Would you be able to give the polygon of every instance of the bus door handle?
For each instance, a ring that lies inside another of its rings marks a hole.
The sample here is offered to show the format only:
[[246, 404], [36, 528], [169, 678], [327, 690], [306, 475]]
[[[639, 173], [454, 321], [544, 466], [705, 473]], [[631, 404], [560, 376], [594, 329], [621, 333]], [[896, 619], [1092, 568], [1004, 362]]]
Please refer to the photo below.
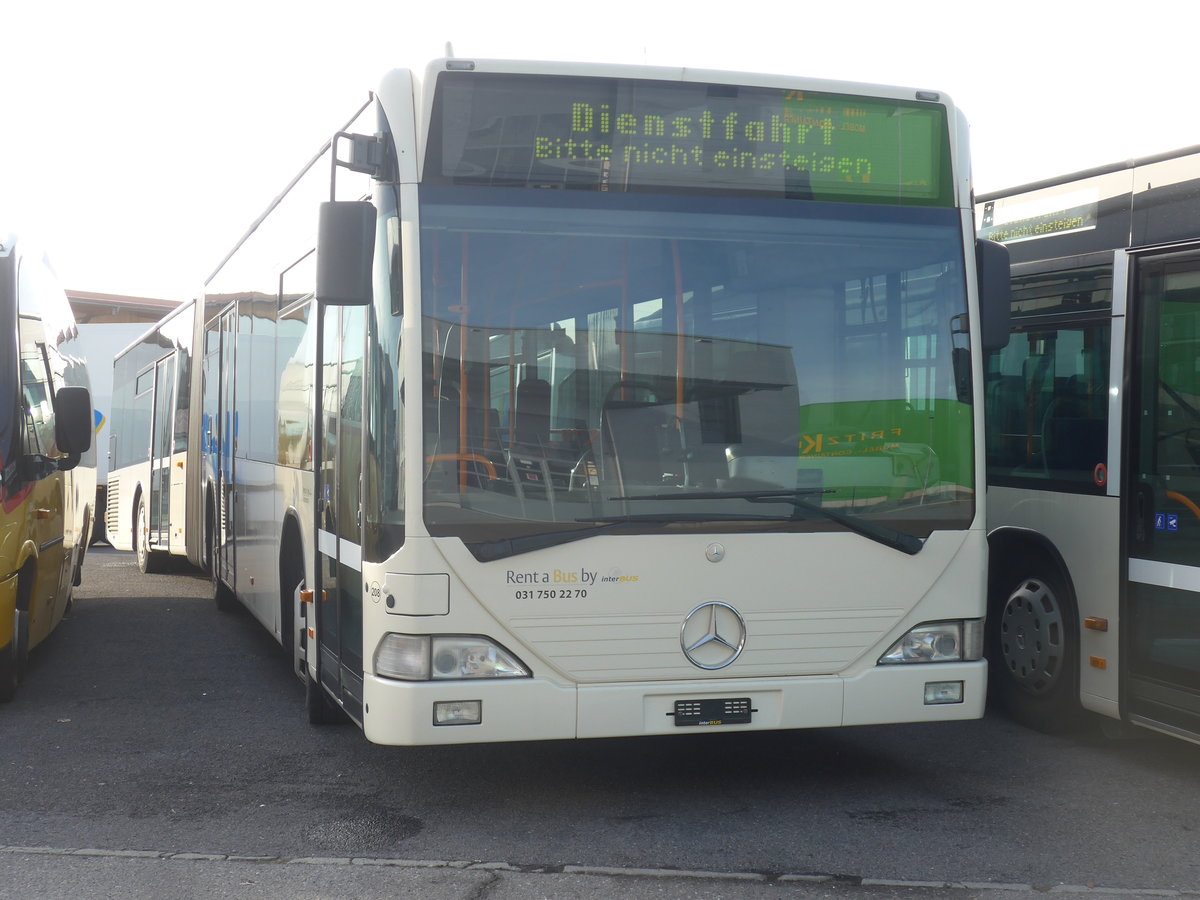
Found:
[[1148, 551], [1153, 530], [1154, 504], [1154, 493], [1152, 487], [1144, 482], [1139, 482], [1135, 490], [1132, 529], [1132, 540], [1134, 547], [1139, 548], [1144, 552]]

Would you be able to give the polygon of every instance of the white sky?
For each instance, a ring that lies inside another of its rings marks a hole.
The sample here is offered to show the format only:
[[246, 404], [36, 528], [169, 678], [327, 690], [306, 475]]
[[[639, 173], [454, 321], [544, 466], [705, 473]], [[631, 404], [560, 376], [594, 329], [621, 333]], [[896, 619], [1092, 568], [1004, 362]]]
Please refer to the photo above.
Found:
[[1069, 0], [825, 0], [607, 0], [597, 3], [545, 0], [205, 0], [188, 4], [158, 0], [0, 0], [0, 82], [5, 102], [0, 122], [0, 222], [47, 245], [66, 288], [184, 300], [191, 296], [244, 230], [391, 67], [422, 67], [452, 40], [456, 55], [642, 63], [771, 72], [942, 90], [963, 109], [971, 123], [976, 191], [985, 192], [1115, 161], [1200, 143], [1193, 58], [1200, 7], [1178, 0], [1147, 0], [1121, 6]]

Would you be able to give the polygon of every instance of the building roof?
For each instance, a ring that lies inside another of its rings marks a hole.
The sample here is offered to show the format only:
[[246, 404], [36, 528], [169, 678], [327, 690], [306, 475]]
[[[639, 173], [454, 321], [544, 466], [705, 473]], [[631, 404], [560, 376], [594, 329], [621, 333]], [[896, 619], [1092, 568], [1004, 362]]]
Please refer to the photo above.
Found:
[[151, 323], [156, 322], [179, 305], [178, 301], [153, 298], [138, 297], [68, 289], [66, 292], [77, 322], [83, 324]]

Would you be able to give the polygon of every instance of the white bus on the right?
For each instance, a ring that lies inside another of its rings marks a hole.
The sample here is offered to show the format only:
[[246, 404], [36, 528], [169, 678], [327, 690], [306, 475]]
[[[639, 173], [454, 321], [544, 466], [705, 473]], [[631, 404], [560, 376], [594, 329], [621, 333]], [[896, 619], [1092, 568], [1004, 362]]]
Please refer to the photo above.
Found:
[[1116, 164], [980, 197], [977, 206], [978, 236], [1005, 243], [1013, 260], [1012, 337], [1006, 348], [989, 354], [985, 371], [990, 569], [987, 639], [992, 697], [1029, 724], [1048, 730], [1071, 725], [1085, 709], [1193, 740], [1200, 740], [1200, 146]]

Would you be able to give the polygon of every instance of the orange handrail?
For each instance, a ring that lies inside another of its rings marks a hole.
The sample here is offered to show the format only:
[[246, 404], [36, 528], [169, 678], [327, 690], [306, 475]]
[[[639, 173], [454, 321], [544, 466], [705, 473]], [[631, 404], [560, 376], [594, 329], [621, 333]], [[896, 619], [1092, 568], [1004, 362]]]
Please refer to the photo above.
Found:
[[1187, 508], [1196, 518], [1200, 519], [1200, 507], [1186, 496], [1174, 491], [1166, 491], [1165, 496], [1179, 503]]

